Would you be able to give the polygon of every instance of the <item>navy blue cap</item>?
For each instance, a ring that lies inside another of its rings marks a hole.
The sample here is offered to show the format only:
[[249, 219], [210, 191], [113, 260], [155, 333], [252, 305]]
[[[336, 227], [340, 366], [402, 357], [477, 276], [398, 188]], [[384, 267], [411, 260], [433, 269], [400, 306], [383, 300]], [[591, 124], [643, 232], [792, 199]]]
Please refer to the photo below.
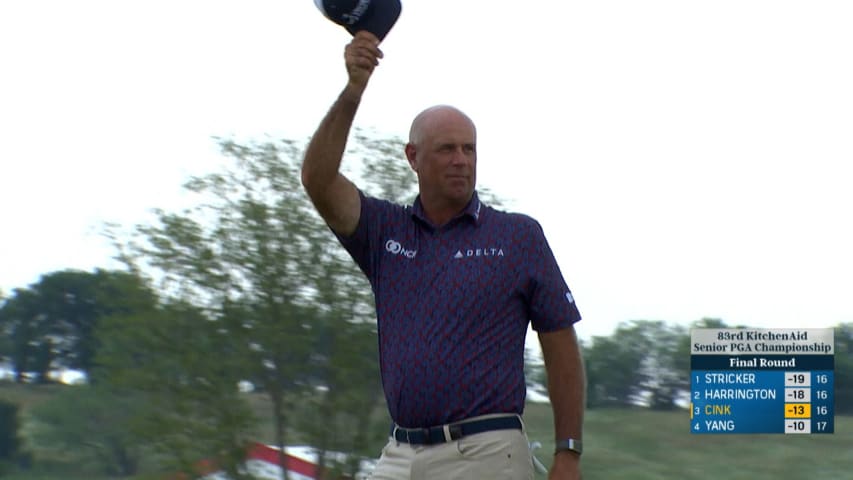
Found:
[[381, 42], [391, 29], [400, 15], [401, 5], [399, 0], [315, 0], [315, 4], [328, 19], [344, 27], [353, 35], [362, 30], [368, 31], [375, 35]]

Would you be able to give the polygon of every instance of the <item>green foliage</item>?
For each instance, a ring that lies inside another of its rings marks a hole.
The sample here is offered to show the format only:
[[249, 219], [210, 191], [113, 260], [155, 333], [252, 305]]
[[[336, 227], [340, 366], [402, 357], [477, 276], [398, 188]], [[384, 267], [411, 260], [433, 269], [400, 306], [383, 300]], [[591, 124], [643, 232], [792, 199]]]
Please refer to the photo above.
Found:
[[24, 382], [26, 372], [37, 372], [39, 380], [46, 382], [52, 343], [49, 336], [50, 331], [45, 320], [36, 313], [39, 303], [38, 297], [33, 291], [17, 289], [12, 299], [6, 301], [0, 311], [0, 325], [5, 337], [9, 340], [3, 346], [7, 349], [4, 356], [8, 357], [16, 376], [16, 381]]
[[[318, 383], [318, 391], [304, 394], [298, 403], [296, 417], [292, 427], [304, 435], [308, 443], [323, 452], [330, 451], [346, 452], [351, 455], [345, 465], [336, 465], [346, 473], [353, 474], [357, 471], [359, 459], [372, 458], [387, 439], [387, 430], [390, 421], [384, 407], [375, 349], [376, 339], [375, 325], [370, 323], [343, 322], [328, 326], [321, 333], [318, 354], [322, 359], [311, 369]], [[321, 466], [330, 467], [323, 456]]]
[[97, 384], [106, 385], [111, 393], [127, 400], [127, 415], [122, 422], [125, 430], [162, 460], [164, 468], [174, 471], [191, 471], [196, 462], [204, 458], [215, 460], [226, 469], [235, 471], [252, 436], [255, 416], [237, 390], [242, 365], [235, 339], [229, 336], [219, 321], [208, 320], [198, 308], [178, 304], [163, 306], [150, 312], [127, 316], [116, 316], [105, 318], [98, 332], [102, 346], [97, 359], [101, 367], [94, 375]]
[[[320, 447], [356, 450], [379, 431], [370, 413], [381, 394], [377, 361], [375, 320], [370, 286], [318, 216], [301, 186], [301, 146], [291, 140], [244, 145], [223, 139], [221, 152], [232, 161], [222, 171], [191, 179], [185, 187], [200, 199], [196, 206], [179, 213], [158, 211], [155, 224], [138, 226], [127, 240], [113, 230], [112, 236], [132, 270], [148, 273], [169, 303], [178, 302], [198, 308], [202, 319], [187, 322], [186, 329], [206, 331], [212, 326], [229, 342], [216, 347], [194, 341], [181, 346], [183, 350], [207, 363], [230, 362], [229, 371], [240, 372], [231, 380], [248, 380], [269, 397], [278, 445], [284, 445], [288, 425], [297, 424], [294, 410], [310, 401], [319, 407], [298, 414], [309, 438]], [[364, 191], [397, 200], [413, 194], [417, 185], [407, 164], [402, 159], [402, 142], [397, 139], [372, 138], [357, 133], [351, 154], [361, 159], [357, 174], [368, 176]], [[127, 355], [144, 355], [130, 345], [110, 352], [109, 369], [115, 369], [120, 356], [131, 358], [127, 365], [137, 365], [135, 373], [126, 367], [122, 375], [145, 375], [157, 369]], [[137, 331], [125, 340], [142, 338], [150, 351], [170, 350], [157, 342], [170, 342], [170, 335], [150, 336]], [[329, 426], [346, 423], [349, 436], [318, 430], [315, 425]], [[190, 331], [179, 337], [189, 339]]]
[[584, 350], [588, 389], [588, 407], [625, 406], [647, 404], [653, 409], [666, 410], [675, 409], [678, 396], [689, 389], [689, 333], [686, 328], [657, 321], [641, 320], [621, 323], [610, 337], [593, 337], [591, 345]]
[[103, 316], [149, 308], [155, 301], [153, 294], [136, 275], [127, 272], [99, 270], [93, 273], [73, 270], [59, 271], [43, 275], [38, 282], [25, 289], [16, 289], [13, 294], [0, 308], [0, 330], [6, 334], [8, 341], [0, 345], [11, 362], [16, 373], [18, 382], [23, 381], [25, 372], [32, 372], [39, 383], [49, 382], [49, 371], [64, 368], [79, 369], [88, 372], [93, 366], [93, 359], [97, 346], [94, 333], [98, 320]]
[[675, 403], [680, 394], [690, 390], [689, 374], [690, 370], [690, 345], [688, 329], [682, 326], [669, 324], [659, 321], [652, 322], [637, 322], [635, 329], [641, 337], [649, 352], [642, 365], [646, 379], [642, 387], [650, 394], [649, 403], [650, 408], [658, 410], [672, 410], [677, 408]]
[[695, 322], [690, 326], [693, 328], [707, 328], [712, 329], [735, 328], [729, 326], [721, 319], [706, 317]]
[[617, 339], [604, 336], [597, 336], [592, 338], [591, 346], [584, 351], [584, 361], [587, 379], [587, 404], [589, 408], [608, 406], [627, 406], [636, 402], [641, 393], [641, 386], [644, 380], [640, 367], [645, 352], [631, 344], [623, 344]]
[[834, 378], [835, 400], [835, 410], [836, 414], [853, 414], [853, 323], [844, 323], [835, 328], [835, 365]]
[[79, 463], [95, 464], [104, 474], [127, 476], [137, 473], [141, 453], [139, 443], [128, 427], [132, 415], [140, 407], [138, 398], [119, 394], [99, 386], [75, 386], [64, 388], [51, 399], [33, 408], [30, 415], [33, 423], [32, 440], [43, 448], [62, 451]]

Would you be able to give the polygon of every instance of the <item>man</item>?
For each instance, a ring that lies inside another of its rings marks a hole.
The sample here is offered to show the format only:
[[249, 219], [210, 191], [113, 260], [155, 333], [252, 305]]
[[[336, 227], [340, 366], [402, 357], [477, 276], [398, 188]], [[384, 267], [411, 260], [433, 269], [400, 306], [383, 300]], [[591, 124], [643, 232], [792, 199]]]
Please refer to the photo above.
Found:
[[549, 479], [580, 479], [579, 463], [585, 380], [573, 324], [581, 318], [538, 223], [526, 216], [501, 212], [482, 204], [476, 193], [476, 129], [467, 115], [450, 106], [431, 107], [414, 118], [405, 154], [418, 179], [419, 194], [411, 208], [366, 196], [339, 171], [348, 135], [365, 88], [382, 55], [376, 36], [361, 30], [344, 49], [349, 82], [322, 121], [306, 150], [301, 179], [317, 210], [371, 282], [376, 300], [382, 380], [389, 411], [395, 424], [372, 477], [378, 480], [533, 479], [533, 466], [521, 417], [525, 402], [524, 341], [529, 320], [538, 333], [544, 357], [558, 443]]

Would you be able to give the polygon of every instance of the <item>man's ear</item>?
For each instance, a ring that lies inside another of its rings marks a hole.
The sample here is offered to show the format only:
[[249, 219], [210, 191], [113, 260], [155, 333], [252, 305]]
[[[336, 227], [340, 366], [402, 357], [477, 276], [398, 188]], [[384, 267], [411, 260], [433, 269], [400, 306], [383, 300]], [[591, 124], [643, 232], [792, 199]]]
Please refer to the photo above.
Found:
[[405, 153], [409, 164], [413, 171], [417, 172], [416, 151], [416, 146], [412, 143], [407, 143], [405, 147]]

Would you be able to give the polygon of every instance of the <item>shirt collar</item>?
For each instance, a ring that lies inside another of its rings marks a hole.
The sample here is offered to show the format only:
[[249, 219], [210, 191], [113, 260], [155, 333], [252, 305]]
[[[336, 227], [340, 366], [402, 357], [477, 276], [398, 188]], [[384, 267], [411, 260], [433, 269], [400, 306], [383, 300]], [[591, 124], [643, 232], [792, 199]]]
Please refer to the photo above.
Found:
[[[451, 222], [464, 217], [470, 218], [475, 225], [480, 225], [483, 212], [483, 205], [476, 191], [474, 191], [471, 198], [466, 206]], [[412, 216], [429, 225], [432, 226], [431, 222], [427, 218], [422, 204], [420, 198], [419, 194], [415, 199], [413, 205]]]

